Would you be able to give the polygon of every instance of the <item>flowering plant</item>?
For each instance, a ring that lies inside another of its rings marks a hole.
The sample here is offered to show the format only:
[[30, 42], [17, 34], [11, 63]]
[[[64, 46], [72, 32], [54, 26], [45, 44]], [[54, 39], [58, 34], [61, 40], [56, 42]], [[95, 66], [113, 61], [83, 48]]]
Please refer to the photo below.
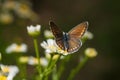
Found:
[[[37, 56], [36, 60], [37, 66], [38, 75], [36, 79], [37, 80], [49, 80], [49, 77], [52, 73], [52, 80], [60, 80], [60, 76], [61, 77], [63, 72], [65, 69], [65, 62], [69, 62], [70, 58], [72, 57], [68, 52], [61, 49], [60, 49], [53, 38], [53, 36], [51, 32], [52, 31], [46, 30], [45, 29], [44, 36], [46, 37], [47, 41], [43, 41], [40, 45], [41, 45], [41, 47], [45, 49], [45, 55], [44, 62], [42, 62], [42, 60], [40, 59], [42, 59], [41, 55], [38, 50], [37, 39], [36, 35], [32, 35], [34, 41], [34, 45], [36, 53], [36, 58]], [[97, 51], [93, 48], [88, 48], [85, 50], [85, 54], [83, 58], [82, 58], [80, 62], [76, 67], [77, 68], [72, 69], [67, 79], [68, 80], [73, 80], [73, 79], [75, 76], [85, 64], [89, 58], [93, 58], [93, 57], [97, 56]], [[82, 38], [82, 42], [84, 42], [89, 39], [92, 39], [93, 38], [93, 34], [92, 33], [87, 31], [83, 37]], [[37, 24], [37, 26], [30, 28], [33, 29], [33, 32], [31, 32], [35, 34], [39, 32], [35, 31], [35, 30], [38, 26]], [[61, 61], [59, 68], [58, 66], [57, 68], [57, 64], [60, 59]], [[31, 37], [30, 31], [31, 30], [27, 28], [28, 32], [28, 33]], [[43, 68], [42, 64], [43, 65], [42, 63], [46, 64], [45, 65]], [[34, 61], [33, 59], [32, 61]], [[40, 29], [39, 30], [40, 32]]]
[[[6, 53], [15, 53], [15, 57], [16, 65], [18, 66], [4, 66], [2, 63], [0, 66], [1, 69], [0, 74], [0, 80], [13, 80], [15, 75], [19, 72], [20, 73], [16, 76], [19, 76], [20, 80], [28, 80], [30, 76], [27, 76], [29, 73], [27, 75], [27, 65], [32, 66], [37, 68], [34, 69], [36, 73], [35, 75], [31, 73], [33, 75], [32, 80], [49, 80], [51, 78], [53, 80], [61, 80], [61, 77], [66, 68], [66, 63], [70, 63], [68, 62], [73, 58], [76, 53], [71, 54], [68, 52], [63, 50], [57, 45], [53, 35], [51, 31], [47, 30], [44, 31], [44, 36], [46, 39], [46, 41], [42, 41], [39, 46], [38, 43], [38, 37], [40, 36], [41, 30], [41, 25], [32, 26], [31, 24], [31, 26], [27, 26], [27, 31], [28, 35], [32, 37], [33, 39], [34, 46], [36, 58], [35, 56], [26, 56], [23, 54], [21, 53], [26, 53], [28, 51], [27, 46], [25, 43], [21, 43], [21, 44], [14, 43], [7, 47], [6, 49]], [[84, 53], [82, 57], [81, 55], [78, 64], [75, 68], [71, 69], [71, 70], [66, 80], [73, 80], [75, 76], [82, 68], [90, 58], [93, 58], [97, 56], [97, 50], [96, 52], [95, 48], [86, 48], [84, 51]], [[89, 40], [93, 38], [93, 34], [92, 33], [87, 31], [83, 36], [81, 40], [84, 44], [86, 40]], [[38, 47], [41, 46], [44, 50], [44, 54], [40, 53]], [[2, 56], [0, 52], [0, 61], [2, 58]], [[16, 53], [20, 53], [23, 55], [16, 55]]]

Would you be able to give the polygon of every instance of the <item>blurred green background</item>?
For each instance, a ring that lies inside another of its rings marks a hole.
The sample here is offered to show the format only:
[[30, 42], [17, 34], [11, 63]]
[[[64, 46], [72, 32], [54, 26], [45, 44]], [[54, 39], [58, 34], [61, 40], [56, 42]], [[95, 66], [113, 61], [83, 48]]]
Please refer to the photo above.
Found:
[[[120, 1], [118, 0], [14, 0], [15, 1], [17, 1], [28, 6], [28, 8], [25, 7], [25, 10], [29, 8], [31, 12], [29, 12], [29, 11], [22, 15], [22, 13], [19, 14], [19, 12], [4, 8], [3, 9], [3, 4], [7, 1], [13, 1], [13, 0], [4, 0], [0, 0], [0, 15], [6, 13], [12, 15], [12, 19], [8, 19], [8, 20], [4, 22], [4, 20], [0, 22], [0, 51], [3, 55], [3, 63], [7, 64], [11, 64], [12, 63], [11, 56], [10, 57], [6, 56], [5, 51], [6, 47], [10, 44], [14, 42], [20, 43], [22, 42], [27, 44], [28, 46], [28, 53], [24, 55], [34, 55], [33, 43], [31, 38], [28, 36], [27, 32], [26, 27], [30, 25], [34, 25], [38, 24], [42, 25], [42, 30], [49, 29], [49, 25], [48, 24], [49, 20], [53, 20], [62, 30], [67, 32], [68, 31], [76, 25], [83, 21], [87, 21], [89, 22], [89, 26], [88, 30], [92, 32], [94, 34], [94, 38], [93, 39], [86, 42], [83, 46], [81, 50], [82, 50], [87, 47], [94, 47], [98, 51], [98, 55], [95, 59], [89, 60], [86, 66], [77, 74], [75, 79], [73, 80], [120, 80], [120, 62], [119, 64], [120, 58], [120, 50], [119, 52], [120, 46], [119, 42], [120, 40], [119, 33], [120, 28], [119, 24], [120, 20]], [[41, 35], [39, 39], [39, 43], [40, 42], [44, 39], [43, 37], [43, 33], [41, 30]], [[69, 65], [74, 65], [78, 62], [75, 63], [76, 60], [71, 61]], [[62, 80], [65, 80], [64, 77], [66, 77], [67, 72], [66, 74], [65, 72], [64, 76]], [[25, 16], [26, 13], [29, 14], [30, 16], [27, 15]], [[6, 61], [11, 60], [10, 63]], [[24, 5], [23, 6], [23, 13], [24, 11]], [[76, 55], [80, 53], [75, 53], [75, 55]], [[19, 8], [16, 10], [20, 10]], [[69, 73], [70, 69], [68, 69]]]

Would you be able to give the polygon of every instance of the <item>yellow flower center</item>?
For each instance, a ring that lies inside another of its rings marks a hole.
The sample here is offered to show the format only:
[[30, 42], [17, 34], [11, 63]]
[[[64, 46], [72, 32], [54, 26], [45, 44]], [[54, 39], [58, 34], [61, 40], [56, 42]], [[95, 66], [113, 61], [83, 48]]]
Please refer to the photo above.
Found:
[[[2, 71], [6, 73], [7, 72], [9, 72], [9, 68], [6, 66], [2, 68]], [[1, 79], [0, 78], [0, 80], [1, 80]]]
[[16, 50], [17, 52], [20, 51], [21, 45], [20, 45], [16, 46], [15, 52]]
[[7, 77], [5, 76], [0, 75], [0, 80], [7, 80]]
[[35, 58], [33, 60], [35, 64], [38, 64], [38, 60], [39, 59]]

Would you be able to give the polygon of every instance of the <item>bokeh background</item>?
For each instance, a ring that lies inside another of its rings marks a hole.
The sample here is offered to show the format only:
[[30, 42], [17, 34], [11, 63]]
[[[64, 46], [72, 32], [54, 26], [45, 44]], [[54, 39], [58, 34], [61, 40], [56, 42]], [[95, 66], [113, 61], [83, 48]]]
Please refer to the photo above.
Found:
[[[85, 66], [76, 76], [74, 80], [120, 80], [120, 53], [119, 48], [120, 50], [120, 43], [119, 45], [120, 38], [119, 36], [120, 32], [120, 28], [119, 24], [120, 20], [120, 1], [118, 0], [0, 0], [0, 52], [1, 52], [3, 56], [2, 63], [7, 64], [14, 64], [14, 61], [12, 61], [12, 56], [9, 55], [9, 56], [5, 54], [5, 50], [7, 46], [14, 42], [21, 43], [26, 43], [28, 46], [28, 53], [24, 55], [34, 55], [33, 43], [32, 39], [28, 36], [26, 28], [27, 26], [32, 25], [40, 24], [42, 27], [41, 35], [39, 39], [39, 43], [43, 40], [44, 40], [42, 31], [46, 29], [50, 29], [48, 24], [49, 20], [53, 20], [62, 30], [67, 32], [68, 31], [76, 25], [83, 21], [88, 21], [89, 23], [89, 28], [88, 30], [92, 32], [94, 34], [94, 38], [93, 39], [86, 42], [83, 46], [81, 50], [83, 50], [87, 47], [94, 47], [98, 51], [98, 55], [95, 59], [89, 60], [87, 64]], [[67, 67], [67, 72], [62, 75], [64, 75], [62, 79], [60, 80], [65, 80], [70, 69], [68, 68]], [[71, 60], [69, 68], [72, 65], [76, 65], [76, 64], [78, 60]], [[16, 5], [12, 5], [10, 1], [17, 1]], [[40, 48], [40, 51], [43, 52], [43, 49]], [[80, 53], [75, 53], [75, 55], [79, 54]], [[7, 6], [9, 7], [5, 7], [5, 3]]]

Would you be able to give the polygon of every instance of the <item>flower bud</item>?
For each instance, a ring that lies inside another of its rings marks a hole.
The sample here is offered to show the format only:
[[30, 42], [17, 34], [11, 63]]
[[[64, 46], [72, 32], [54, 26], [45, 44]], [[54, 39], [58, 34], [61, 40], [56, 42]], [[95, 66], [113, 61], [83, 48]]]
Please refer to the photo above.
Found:
[[85, 51], [85, 55], [91, 58], [96, 57], [98, 53], [97, 52], [94, 48], [87, 48]]
[[27, 63], [29, 59], [29, 57], [25, 56], [23, 56], [19, 58], [19, 62], [22, 63]]
[[51, 31], [47, 30], [44, 31], [44, 36], [47, 38], [53, 38], [54, 37]]
[[31, 24], [31, 26], [27, 26], [27, 30], [29, 35], [33, 37], [36, 37], [40, 35], [40, 33], [41, 25], [32, 26]]
[[87, 31], [86, 31], [82, 38], [93, 39], [93, 34], [91, 32]]

